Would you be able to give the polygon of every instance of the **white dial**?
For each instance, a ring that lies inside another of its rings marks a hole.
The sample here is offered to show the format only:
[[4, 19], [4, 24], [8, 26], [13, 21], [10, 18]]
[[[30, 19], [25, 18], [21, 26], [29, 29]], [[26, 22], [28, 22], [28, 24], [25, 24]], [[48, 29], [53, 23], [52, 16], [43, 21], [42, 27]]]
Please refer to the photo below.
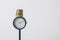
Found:
[[21, 17], [17, 18], [13, 21], [13, 25], [18, 29], [21, 29], [25, 27], [26, 23], [25, 19], [23, 18], [19, 18]]

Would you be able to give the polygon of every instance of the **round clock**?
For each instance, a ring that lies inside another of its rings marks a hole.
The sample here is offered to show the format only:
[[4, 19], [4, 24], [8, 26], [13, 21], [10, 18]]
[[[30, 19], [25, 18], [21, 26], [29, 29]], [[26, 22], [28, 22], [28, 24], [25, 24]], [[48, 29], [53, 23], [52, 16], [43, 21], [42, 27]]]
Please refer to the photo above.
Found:
[[13, 24], [15, 28], [20, 30], [21, 29], [25, 28], [26, 24], [26, 21], [24, 17], [17, 17], [13, 20]]

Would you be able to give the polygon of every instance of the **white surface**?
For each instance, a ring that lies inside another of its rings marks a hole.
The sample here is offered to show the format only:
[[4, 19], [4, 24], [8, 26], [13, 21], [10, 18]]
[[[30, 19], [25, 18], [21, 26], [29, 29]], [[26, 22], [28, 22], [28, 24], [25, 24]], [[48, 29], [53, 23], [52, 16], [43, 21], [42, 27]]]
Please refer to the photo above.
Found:
[[15, 29], [12, 24], [14, 17], [15, 19], [15, 14], [16, 10], [20, 8], [24, 9], [24, 16], [26, 19], [28, 23], [25, 29], [22, 30], [22, 40], [60, 40], [60, 0], [0, 0], [0, 40], [18, 40], [18, 30]]

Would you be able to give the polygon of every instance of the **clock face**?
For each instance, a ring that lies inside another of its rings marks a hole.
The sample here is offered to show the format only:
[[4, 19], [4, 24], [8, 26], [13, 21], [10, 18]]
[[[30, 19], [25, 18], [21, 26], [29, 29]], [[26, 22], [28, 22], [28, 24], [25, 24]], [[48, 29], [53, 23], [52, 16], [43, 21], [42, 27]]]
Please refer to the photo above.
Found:
[[18, 17], [14, 19], [13, 24], [15, 28], [19, 29], [23, 29], [26, 25], [26, 20], [22, 17]]

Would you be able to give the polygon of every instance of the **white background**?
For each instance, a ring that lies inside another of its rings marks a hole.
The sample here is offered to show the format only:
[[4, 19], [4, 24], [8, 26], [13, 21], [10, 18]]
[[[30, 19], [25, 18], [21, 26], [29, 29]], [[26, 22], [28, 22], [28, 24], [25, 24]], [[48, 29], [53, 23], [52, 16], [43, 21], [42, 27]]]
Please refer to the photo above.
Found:
[[18, 30], [16, 30], [13, 26], [12, 21], [13, 23], [13, 19], [16, 17], [15, 13], [16, 15], [16, 10], [19, 9], [23, 9], [24, 11], [24, 16], [26, 19], [28, 23], [25, 29], [22, 30], [22, 34], [21, 37], [22, 35], [22, 40], [60, 40], [60, 0], [0, 0], [0, 40], [18, 40]]

